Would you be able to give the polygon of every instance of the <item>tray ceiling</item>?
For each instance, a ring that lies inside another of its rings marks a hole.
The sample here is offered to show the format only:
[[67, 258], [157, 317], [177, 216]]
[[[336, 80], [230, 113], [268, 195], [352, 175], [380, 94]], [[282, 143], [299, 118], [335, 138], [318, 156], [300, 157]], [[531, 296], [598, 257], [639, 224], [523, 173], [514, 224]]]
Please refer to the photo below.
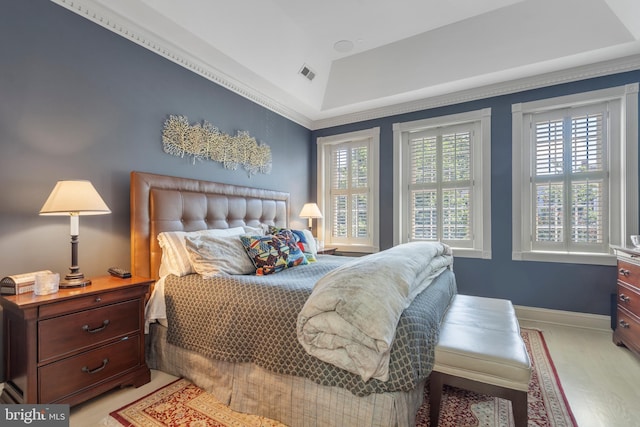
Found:
[[[58, 4], [309, 128], [318, 128], [555, 83], [640, 68], [640, 2], [629, 0], [481, 0], [326, 0], [315, 2], [303, 0], [254, 0], [232, 1], [189, 0], [51, 0]], [[304, 66], [316, 75], [310, 80], [299, 72]]]

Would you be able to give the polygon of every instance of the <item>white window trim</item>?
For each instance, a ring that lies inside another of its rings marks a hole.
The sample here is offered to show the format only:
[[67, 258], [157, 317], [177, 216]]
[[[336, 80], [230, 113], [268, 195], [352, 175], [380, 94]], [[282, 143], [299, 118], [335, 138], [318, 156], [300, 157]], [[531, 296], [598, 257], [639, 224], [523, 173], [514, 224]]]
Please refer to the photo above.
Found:
[[443, 126], [451, 126], [464, 123], [479, 122], [480, 126], [480, 140], [481, 148], [474, 147], [472, 151], [481, 153], [473, 156], [473, 162], [474, 174], [481, 177], [481, 186], [474, 185], [474, 192], [482, 191], [482, 197], [474, 197], [474, 248], [454, 248], [454, 253], [456, 257], [491, 259], [491, 113], [491, 107], [480, 110], [408, 122], [393, 124], [394, 152], [394, 191], [395, 195], [394, 212], [394, 245], [408, 242], [408, 214], [407, 209], [409, 201], [408, 187], [409, 189], [408, 176], [404, 172], [408, 154], [403, 148], [403, 133]]
[[[379, 237], [379, 161], [380, 127], [317, 138], [317, 203], [324, 216], [328, 205], [329, 193], [327, 170], [330, 160], [326, 154], [325, 146], [370, 139], [370, 158], [371, 170], [369, 174], [371, 181], [371, 196], [372, 200], [369, 218], [370, 222], [371, 245], [346, 244], [332, 245], [340, 251], [364, 253], [372, 253], [380, 251]], [[326, 224], [323, 217], [318, 222], [318, 239], [328, 244], [326, 237]]]
[[609, 101], [619, 100], [622, 108], [621, 125], [619, 130], [620, 146], [610, 145], [610, 188], [618, 188], [618, 191], [610, 191], [610, 205], [620, 207], [618, 215], [611, 213], [609, 223], [609, 245], [626, 245], [629, 235], [638, 234], [638, 214], [639, 210], [638, 197], [638, 94], [639, 84], [635, 83], [623, 86], [512, 105], [512, 226], [512, 260], [571, 263], [602, 265], [616, 265], [616, 257], [611, 253], [603, 254], [574, 253], [543, 251], [532, 251], [530, 247], [530, 226], [523, 227], [524, 221], [530, 221], [526, 214], [530, 201], [522, 195], [529, 193], [529, 182], [524, 176], [529, 170], [529, 148], [525, 142], [523, 119], [525, 114], [552, 109]]

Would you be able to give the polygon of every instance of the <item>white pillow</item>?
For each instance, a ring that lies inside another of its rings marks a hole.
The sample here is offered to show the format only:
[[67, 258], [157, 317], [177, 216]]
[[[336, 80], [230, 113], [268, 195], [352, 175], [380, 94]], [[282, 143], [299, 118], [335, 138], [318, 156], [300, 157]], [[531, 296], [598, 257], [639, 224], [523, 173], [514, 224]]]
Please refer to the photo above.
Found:
[[186, 245], [193, 270], [205, 278], [209, 278], [215, 275], [220, 274], [238, 275], [243, 274], [253, 274], [256, 270], [254, 264], [248, 256], [240, 239], [240, 235], [232, 236], [221, 236], [201, 235], [199, 236], [189, 236], [185, 237]]
[[302, 231], [304, 235], [310, 250], [314, 257], [317, 257], [317, 247], [315, 238], [314, 238], [312, 233], [310, 230], [304, 229]]
[[162, 232], [158, 234], [157, 238], [162, 251], [161, 265], [159, 273], [161, 278], [171, 273], [177, 276], [182, 276], [194, 273], [186, 247], [185, 238], [187, 236], [209, 235], [214, 236], [230, 236], [244, 234], [244, 227], [235, 227], [226, 229], [212, 229], [189, 232], [179, 231]]
[[245, 226], [243, 227], [244, 231], [244, 234], [263, 236], [265, 235], [265, 231], [263, 227], [257, 227]]

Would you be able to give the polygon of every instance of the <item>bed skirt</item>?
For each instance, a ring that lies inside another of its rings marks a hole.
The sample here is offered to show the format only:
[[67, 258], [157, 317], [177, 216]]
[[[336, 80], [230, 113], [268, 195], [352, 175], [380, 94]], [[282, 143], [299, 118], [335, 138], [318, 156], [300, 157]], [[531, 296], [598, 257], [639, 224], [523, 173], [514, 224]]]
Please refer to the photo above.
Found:
[[251, 363], [233, 363], [209, 359], [195, 352], [182, 349], [166, 342], [166, 328], [154, 322], [147, 337], [147, 363], [150, 368], [159, 370], [175, 376], [186, 378], [213, 395], [235, 411], [260, 415], [277, 420], [291, 427], [348, 426], [415, 427], [415, 417], [423, 399], [424, 381], [409, 392], [390, 392], [359, 397], [342, 388], [320, 385], [306, 378], [274, 373]]

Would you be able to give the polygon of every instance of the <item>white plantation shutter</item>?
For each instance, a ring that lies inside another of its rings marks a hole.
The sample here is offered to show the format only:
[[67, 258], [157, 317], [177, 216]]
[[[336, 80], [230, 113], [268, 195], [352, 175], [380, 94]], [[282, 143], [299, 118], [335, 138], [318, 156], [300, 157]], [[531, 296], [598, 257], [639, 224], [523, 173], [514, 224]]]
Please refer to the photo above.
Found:
[[378, 225], [378, 203], [376, 199], [378, 191], [378, 161], [379, 127], [351, 133], [318, 138], [318, 164], [321, 175], [318, 191], [323, 218], [318, 238], [324, 241], [325, 245], [336, 247], [340, 250], [359, 252], [374, 252], [379, 250], [378, 238], [376, 229]]
[[607, 265], [615, 265], [616, 259], [610, 247], [629, 245], [629, 235], [638, 234], [639, 203], [638, 198], [638, 95], [640, 84], [635, 83], [625, 85], [512, 104], [512, 260]]
[[331, 153], [330, 176], [330, 200], [332, 223], [331, 235], [335, 237], [347, 237], [347, 194], [348, 172], [348, 149], [336, 147]]
[[491, 108], [465, 112], [394, 124], [394, 243], [402, 243], [416, 240], [441, 241], [451, 246], [457, 257], [465, 257], [491, 259]]
[[[442, 179], [444, 187], [443, 192], [443, 228], [442, 235], [444, 240], [448, 240], [471, 241], [471, 218], [470, 214], [471, 204], [470, 198], [471, 188], [471, 144], [472, 130], [466, 129], [461, 132], [442, 135], [443, 157], [442, 163], [443, 171]], [[454, 188], [448, 188], [448, 184], [452, 184]]]
[[345, 143], [331, 147], [330, 185], [331, 215], [332, 221], [331, 242], [350, 241], [357, 239], [367, 239], [369, 226], [368, 209], [369, 181], [369, 168], [368, 157], [369, 147], [368, 141], [350, 143]]
[[472, 142], [474, 135], [474, 123], [469, 123], [408, 133], [409, 173], [409, 240], [420, 240], [443, 241], [458, 247], [471, 247], [473, 238], [472, 215]]
[[585, 252], [605, 252], [608, 244], [607, 234], [608, 224], [608, 171], [606, 130], [607, 104], [603, 103], [585, 107], [565, 109], [530, 115], [531, 140], [533, 144], [532, 209], [533, 226], [532, 245], [533, 250], [545, 250]]
[[434, 241], [438, 239], [438, 222], [437, 171], [437, 136], [417, 133], [410, 136], [409, 144], [410, 168], [410, 182], [409, 189], [411, 204], [409, 208], [410, 221], [410, 238], [417, 240], [430, 240]]

